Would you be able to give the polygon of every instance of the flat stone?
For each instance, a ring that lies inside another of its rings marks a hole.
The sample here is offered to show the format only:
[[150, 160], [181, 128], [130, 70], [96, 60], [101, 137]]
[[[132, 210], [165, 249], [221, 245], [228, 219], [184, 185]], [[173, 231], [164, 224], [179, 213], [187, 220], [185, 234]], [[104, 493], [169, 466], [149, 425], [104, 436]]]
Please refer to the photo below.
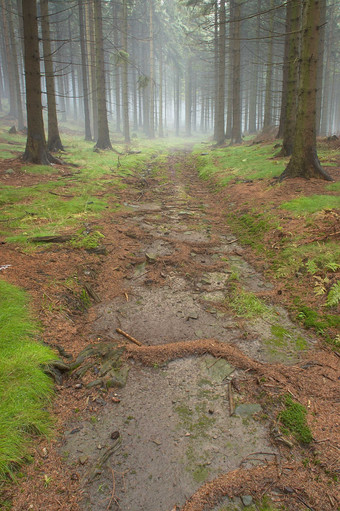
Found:
[[261, 405], [254, 403], [248, 404], [250, 403], [242, 403], [235, 408], [235, 415], [238, 415], [242, 417], [250, 417], [254, 415], [254, 414], [262, 411], [262, 409]]

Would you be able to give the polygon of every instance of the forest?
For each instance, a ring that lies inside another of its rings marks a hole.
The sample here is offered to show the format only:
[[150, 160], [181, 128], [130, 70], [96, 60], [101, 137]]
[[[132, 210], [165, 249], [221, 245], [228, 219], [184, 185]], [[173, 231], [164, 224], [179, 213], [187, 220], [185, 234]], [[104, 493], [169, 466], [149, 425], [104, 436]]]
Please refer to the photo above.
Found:
[[0, 46], [0, 511], [128, 511], [332, 511], [340, 507], [339, 479], [340, 277], [340, 5], [334, 0], [0, 0]]

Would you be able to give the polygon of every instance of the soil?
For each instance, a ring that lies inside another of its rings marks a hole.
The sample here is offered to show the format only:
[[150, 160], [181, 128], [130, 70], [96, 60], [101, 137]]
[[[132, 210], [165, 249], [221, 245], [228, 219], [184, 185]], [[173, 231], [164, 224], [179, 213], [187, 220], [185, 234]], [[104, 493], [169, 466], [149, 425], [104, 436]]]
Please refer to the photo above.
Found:
[[[288, 200], [303, 192], [306, 196], [323, 189], [324, 183], [316, 181], [289, 180], [276, 188], [268, 182], [232, 183], [227, 192], [215, 193], [199, 180], [189, 151], [172, 151], [162, 170], [162, 175], [154, 175], [146, 170], [143, 176], [128, 177], [129, 188], [119, 192], [122, 209], [113, 216], [107, 215], [100, 220], [100, 230], [104, 235], [105, 253], [93, 253], [59, 244], [39, 248], [28, 254], [17, 246], [3, 243], [0, 263], [12, 265], [1, 273], [6, 279], [27, 289], [33, 298], [37, 313], [44, 326], [44, 341], [63, 354], [65, 362], [78, 361], [70, 375], [57, 384], [53, 412], [56, 418], [56, 437], [52, 440], [37, 439], [32, 461], [18, 481], [4, 490], [4, 498], [12, 499], [12, 510], [66, 511], [105, 510], [185, 511], [241, 509], [267, 494], [277, 506], [285, 505], [288, 510], [332, 511], [340, 502], [336, 481], [339, 453], [339, 402], [337, 396], [339, 366], [337, 354], [324, 347], [292, 320], [287, 307], [288, 295], [276, 281], [264, 276], [264, 262], [239, 244], [226, 221], [227, 210], [247, 201], [252, 207], [270, 200], [274, 208], [285, 196]], [[282, 408], [282, 396], [288, 394], [304, 405], [313, 437], [312, 444], [303, 446], [283, 430], [276, 416]], [[239, 317], [231, 306], [235, 285], [235, 270], [239, 276], [236, 286], [265, 300], [267, 312], [261, 317]], [[94, 292], [91, 307], [85, 311], [78, 294], [64, 286], [67, 278], [75, 275]], [[15, 186], [23, 183], [20, 167], [11, 162], [13, 173], [5, 174], [8, 163], [0, 169], [1, 182]], [[273, 339], [273, 327], [281, 327], [290, 333], [283, 339]], [[38, 177], [25, 174], [25, 186], [34, 185]], [[116, 330], [127, 332], [133, 339], [129, 340]], [[65, 168], [59, 168], [58, 173], [70, 172]], [[339, 177], [339, 167], [331, 171]], [[287, 214], [287, 229], [292, 227]]]

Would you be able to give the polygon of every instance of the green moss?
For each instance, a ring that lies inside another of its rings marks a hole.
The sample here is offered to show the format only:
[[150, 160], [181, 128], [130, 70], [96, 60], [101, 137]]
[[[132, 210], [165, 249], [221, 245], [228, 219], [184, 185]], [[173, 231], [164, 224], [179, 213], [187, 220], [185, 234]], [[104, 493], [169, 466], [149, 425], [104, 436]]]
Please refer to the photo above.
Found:
[[73, 248], [78, 248], [92, 249], [98, 247], [104, 237], [104, 235], [98, 231], [94, 231], [93, 233], [87, 234], [80, 233], [79, 235], [70, 242]]
[[282, 424], [292, 433], [299, 442], [309, 444], [312, 440], [312, 434], [308, 425], [306, 419], [307, 412], [304, 406], [299, 403], [294, 401], [288, 394], [285, 398], [285, 408], [279, 415], [279, 419]]

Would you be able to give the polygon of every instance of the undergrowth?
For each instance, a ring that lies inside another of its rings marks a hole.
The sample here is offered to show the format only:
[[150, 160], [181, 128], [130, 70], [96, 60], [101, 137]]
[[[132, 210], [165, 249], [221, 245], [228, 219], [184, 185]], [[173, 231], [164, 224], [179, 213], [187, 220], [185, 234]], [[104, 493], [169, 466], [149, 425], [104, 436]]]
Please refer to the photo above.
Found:
[[54, 352], [35, 340], [38, 328], [29, 311], [28, 297], [24, 291], [0, 279], [0, 478], [12, 472], [13, 468], [22, 462], [24, 457], [28, 455], [29, 440], [37, 434], [48, 434], [51, 424], [51, 419], [46, 408], [47, 403], [52, 394], [52, 383], [49, 377], [42, 371], [41, 366], [55, 358]]

